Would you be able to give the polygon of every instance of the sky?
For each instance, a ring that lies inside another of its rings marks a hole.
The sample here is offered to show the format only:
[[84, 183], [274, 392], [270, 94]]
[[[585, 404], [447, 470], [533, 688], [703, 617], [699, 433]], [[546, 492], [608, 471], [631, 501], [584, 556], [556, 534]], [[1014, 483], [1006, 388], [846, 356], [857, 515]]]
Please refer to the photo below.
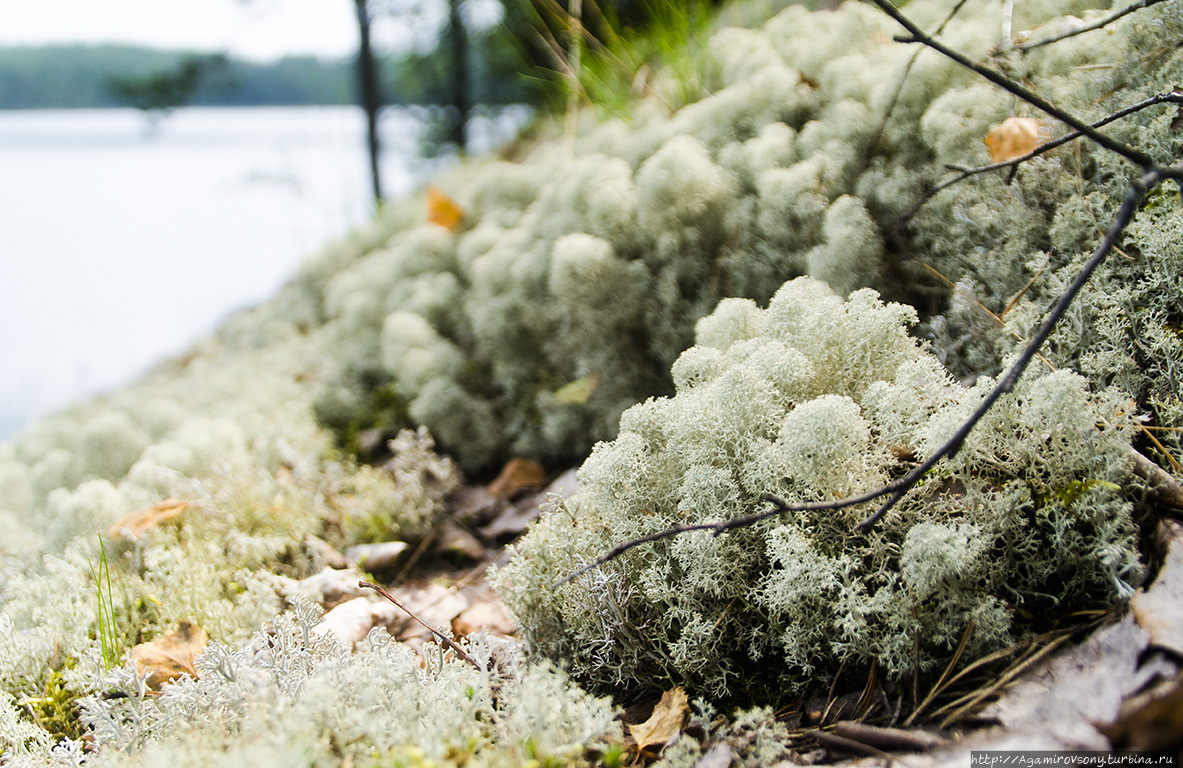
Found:
[[[286, 54], [312, 54], [333, 58], [351, 55], [357, 48], [357, 32], [353, 0], [0, 0], [0, 46], [74, 42], [92, 43], [115, 42], [139, 44], [155, 47], [216, 51], [254, 60], [271, 60]], [[387, 49], [414, 45], [415, 31], [406, 23], [389, 25], [383, 31]], [[443, 19], [441, 14], [428, 12], [417, 26], [433, 26]], [[471, 4], [479, 17], [488, 14], [488, 0]]]

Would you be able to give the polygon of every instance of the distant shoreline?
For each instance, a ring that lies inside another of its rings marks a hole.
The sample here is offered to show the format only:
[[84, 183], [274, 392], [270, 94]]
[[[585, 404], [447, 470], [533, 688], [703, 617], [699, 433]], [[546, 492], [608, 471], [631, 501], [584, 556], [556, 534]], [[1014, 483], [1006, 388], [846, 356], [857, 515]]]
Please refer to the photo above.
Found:
[[[172, 68], [188, 57], [218, 55], [209, 51], [169, 50], [129, 45], [58, 44], [39, 46], [0, 46], [0, 110], [111, 108], [129, 106], [112, 91], [109, 83], [118, 78], [141, 77]], [[229, 107], [248, 106], [349, 106], [357, 103], [354, 93], [354, 58], [327, 59], [308, 54], [261, 62], [229, 57], [223, 76], [199, 89], [187, 106]], [[434, 65], [435, 52], [418, 58], [382, 58], [384, 103], [394, 106], [441, 106], [450, 90], [438, 81], [447, 71]], [[499, 105], [532, 102], [529, 87], [511, 72], [491, 73], [483, 60], [488, 53], [475, 49], [470, 73], [472, 102]]]

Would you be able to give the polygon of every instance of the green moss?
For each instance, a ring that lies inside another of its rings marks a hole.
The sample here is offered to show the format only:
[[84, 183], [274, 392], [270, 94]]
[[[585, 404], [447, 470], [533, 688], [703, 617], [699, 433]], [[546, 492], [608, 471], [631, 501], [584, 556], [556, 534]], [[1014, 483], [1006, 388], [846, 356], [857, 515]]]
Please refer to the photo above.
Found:
[[33, 723], [46, 731], [53, 744], [66, 739], [78, 740], [83, 737], [85, 730], [80, 718], [80, 713], [77, 702], [81, 695], [68, 685], [62, 669], [73, 669], [77, 663], [75, 659], [68, 659], [62, 668], [51, 668], [47, 670], [37, 695], [25, 697], [22, 701]]

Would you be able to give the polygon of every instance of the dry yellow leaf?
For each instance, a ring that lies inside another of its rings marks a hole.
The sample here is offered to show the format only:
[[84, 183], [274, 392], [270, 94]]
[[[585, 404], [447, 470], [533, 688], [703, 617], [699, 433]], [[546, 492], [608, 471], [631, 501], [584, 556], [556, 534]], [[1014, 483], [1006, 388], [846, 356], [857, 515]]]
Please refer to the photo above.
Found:
[[129, 513], [110, 527], [109, 532], [110, 537], [118, 537], [122, 536], [133, 538], [138, 536], [166, 521], [176, 518], [189, 506], [188, 502], [170, 498], [149, 508]]
[[546, 480], [546, 471], [538, 462], [524, 458], [516, 457], [509, 460], [495, 479], [486, 487], [486, 491], [495, 498], [508, 500], [525, 490], [542, 487]]
[[990, 129], [983, 138], [993, 162], [1004, 162], [1026, 155], [1042, 143], [1048, 137], [1046, 125], [1041, 121], [1034, 118], [1018, 117], [1011, 117]]
[[157, 691], [164, 683], [186, 674], [196, 678], [195, 658], [201, 653], [208, 641], [208, 636], [204, 629], [192, 623], [181, 621], [176, 630], [169, 630], [152, 641], [135, 646], [130, 653], [130, 658], [134, 660], [141, 675], [147, 675], [149, 687]]
[[561, 387], [554, 392], [554, 399], [556, 403], [567, 405], [585, 405], [599, 386], [600, 375], [597, 370], [586, 376], [576, 379]]
[[661, 747], [668, 743], [680, 732], [688, 710], [687, 696], [683, 688], [675, 687], [665, 692], [649, 718], [644, 723], [627, 725], [630, 733], [636, 744], [639, 752], [650, 747]]
[[427, 212], [427, 218], [428, 222], [445, 228], [454, 231], [459, 227], [463, 217], [463, 212], [459, 205], [440, 190], [432, 185], [426, 188]]

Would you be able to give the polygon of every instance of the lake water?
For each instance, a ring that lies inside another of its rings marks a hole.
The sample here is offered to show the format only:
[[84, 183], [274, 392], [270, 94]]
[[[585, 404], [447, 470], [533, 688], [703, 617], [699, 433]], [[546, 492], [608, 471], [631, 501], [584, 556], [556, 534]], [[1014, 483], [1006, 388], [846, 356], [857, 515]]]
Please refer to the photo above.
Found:
[[[82, 396], [118, 386], [213, 329], [229, 313], [267, 298], [320, 246], [368, 219], [372, 210], [362, 111], [351, 107], [298, 107], [294, 108], [194, 108], [178, 111], [149, 132], [143, 117], [134, 110], [0, 111], [0, 442], [37, 417]], [[414, 190], [449, 160], [419, 160], [425, 112], [391, 108], [382, 116], [384, 193], [392, 199]], [[475, 119], [470, 128], [475, 153], [508, 139], [529, 116], [525, 109], [511, 109]]]

